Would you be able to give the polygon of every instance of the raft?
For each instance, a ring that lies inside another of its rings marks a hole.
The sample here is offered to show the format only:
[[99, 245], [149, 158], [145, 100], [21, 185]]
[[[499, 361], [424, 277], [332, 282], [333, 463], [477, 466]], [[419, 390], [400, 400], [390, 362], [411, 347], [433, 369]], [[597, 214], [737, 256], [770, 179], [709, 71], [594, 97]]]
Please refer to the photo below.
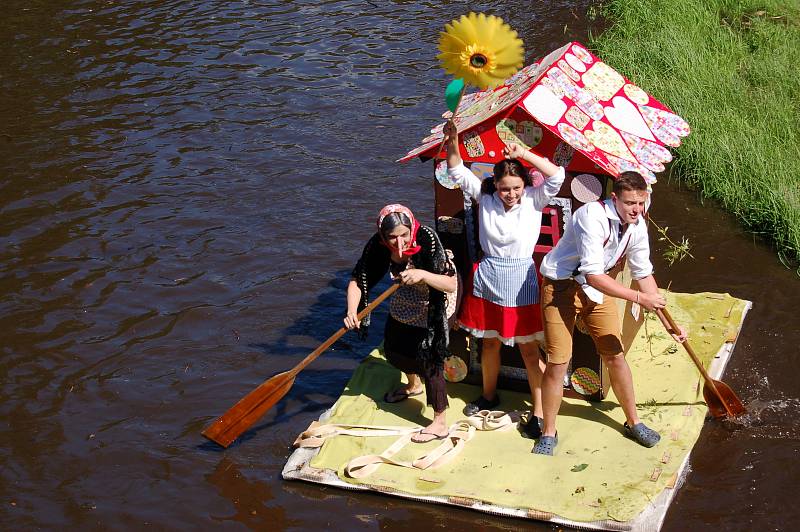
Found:
[[[629, 302], [617, 300], [623, 344], [632, 373], [640, 418], [663, 436], [656, 446], [646, 449], [624, 435], [624, 415], [613, 394], [607, 370], [578, 321], [558, 422], [559, 440], [555, 456], [532, 455], [533, 442], [515, 430], [530, 408], [527, 377], [517, 348], [502, 348], [498, 411], [465, 420], [461, 409], [481, 393], [480, 341], [462, 331], [450, 331], [450, 351], [463, 360], [468, 372], [464, 382], [448, 384], [450, 436], [444, 440], [420, 444], [408, 443], [410, 430], [429, 424], [433, 414], [421, 394], [394, 405], [383, 402], [384, 393], [399, 386], [402, 374], [386, 362], [379, 346], [363, 361], [332, 408], [299, 437], [283, 472], [283, 478], [358, 490], [585, 529], [608, 530], [659, 530], [668, 507], [689, 471], [689, 457], [709, 414], [702, 395], [704, 381], [685, 350], [666, 332], [655, 315], [635, 312]], [[672, 157], [668, 149], [677, 147], [691, 131], [683, 119], [577, 42], [570, 42], [519, 71], [499, 87], [464, 95], [455, 122], [459, 132], [459, 152], [467, 167], [480, 179], [488, 176], [510, 142], [533, 150], [565, 168], [565, 183], [543, 212], [541, 230], [533, 255], [536, 265], [557, 244], [572, 214], [584, 204], [609, 198], [614, 179], [626, 170], [639, 172], [651, 187]], [[444, 246], [452, 251], [466, 290], [470, 288], [470, 274], [481, 255], [476, 206], [449, 178], [442, 149], [443, 123], [398, 161], [416, 158], [432, 162], [435, 225]], [[688, 328], [690, 344], [712, 377], [721, 378], [751, 303], [725, 294], [666, 293], [669, 309], [676, 322]], [[615, 277], [622, 285], [632, 286], [627, 267]], [[325, 430], [346, 431], [323, 439], [312, 436]], [[390, 432], [376, 436], [374, 427], [391, 427]]]
[[[397, 497], [466, 508], [492, 514], [542, 521], [562, 526], [595, 530], [658, 530], [675, 495], [689, 471], [690, 455], [709, 413], [702, 397], [703, 380], [687, 354], [665, 331], [653, 313], [649, 313], [626, 353], [633, 375], [640, 419], [661, 433], [662, 440], [648, 450], [623, 435], [624, 416], [611, 390], [601, 402], [565, 396], [558, 418], [559, 443], [553, 458], [530, 454], [534, 441], [522, 437], [513, 423], [509, 430], [478, 430], [449, 461], [423, 470], [384, 464], [360, 479], [346, 474], [347, 464], [359, 457], [381, 454], [399, 438], [395, 436], [368, 437], [341, 435], [329, 438], [318, 448], [299, 448], [291, 454], [281, 474], [285, 480], [299, 480], [347, 489], [378, 492]], [[318, 424], [410, 427], [427, 424], [433, 416], [422, 395], [394, 404], [383, 403], [383, 394], [400, 383], [402, 374], [386, 362], [379, 346], [359, 365], [337, 402], [319, 418]], [[723, 294], [707, 293], [694, 294], [666, 293], [675, 320], [689, 328], [690, 343], [711, 375], [719, 380], [733, 352], [739, 332], [752, 303]], [[464, 404], [481, 393], [479, 386], [448, 382], [448, 424], [461, 420]], [[515, 421], [530, 408], [530, 395], [501, 389], [501, 408]], [[440, 442], [405, 445], [394, 458], [409, 462], [438, 447]]]

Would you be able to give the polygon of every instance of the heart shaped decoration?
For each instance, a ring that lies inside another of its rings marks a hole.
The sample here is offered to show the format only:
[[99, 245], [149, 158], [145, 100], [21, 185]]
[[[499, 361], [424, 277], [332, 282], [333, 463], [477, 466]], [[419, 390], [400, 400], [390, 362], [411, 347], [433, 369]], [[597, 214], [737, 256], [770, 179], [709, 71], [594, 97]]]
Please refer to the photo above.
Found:
[[620, 96], [616, 96], [611, 101], [612, 105], [605, 107], [604, 112], [609, 122], [617, 129], [637, 136], [648, 140], [655, 141], [655, 138], [635, 105], [625, 98]]
[[639, 106], [641, 113], [650, 129], [660, 141], [670, 146], [676, 147], [680, 145], [680, 138], [689, 134], [690, 130], [689, 125], [679, 116], [664, 110], [648, 106]]
[[617, 174], [627, 171], [633, 171], [638, 173], [643, 176], [647, 183], [650, 184], [656, 183], [657, 179], [654, 173], [637, 162], [632, 162], [624, 160], [609, 154], [605, 154], [610, 165], [615, 169]]
[[631, 154], [622, 138], [616, 130], [607, 124], [595, 120], [592, 124], [592, 130], [588, 130], [584, 132], [585, 137], [600, 150], [632, 162], [637, 161]]
[[593, 144], [580, 132], [568, 124], [562, 122], [558, 124], [557, 128], [561, 137], [574, 148], [587, 152], [593, 151], [595, 148]]
[[664, 170], [664, 166], [662, 163], [672, 161], [672, 156], [668, 150], [662, 146], [653, 142], [649, 142], [636, 136], [621, 131], [622, 136], [630, 150], [642, 165], [655, 172], [660, 172]]

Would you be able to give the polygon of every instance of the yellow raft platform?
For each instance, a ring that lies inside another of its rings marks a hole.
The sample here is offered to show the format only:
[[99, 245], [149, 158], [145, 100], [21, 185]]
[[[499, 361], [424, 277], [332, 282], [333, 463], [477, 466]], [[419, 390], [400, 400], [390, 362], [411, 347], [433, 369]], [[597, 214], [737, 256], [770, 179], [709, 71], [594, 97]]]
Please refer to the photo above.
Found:
[[[410, 499], [463, 507], [498, 515], [539, 520], [569, 527], [598, 530], [659, 530], [674, 496], [688, 470], [689, 456], [707, 417], [707, 409], [702, 397], [703, 380], [687, 354], [665, 331], [654, 314], [649, 314], [626, 354], [633, 373], [640, 418], [663, 436], [655, 447], [648, 449], [625, 437], [623, 430], [624, 415], [612, 393], [600, 403], [565, 398], [558, 417], [559, 441], [554, 457], [532, 455], [533, 441], [522, 437], [517, 430], [477, 430], [465, 441], [457, 441], [451, 456], [424, 470], [383, 463], [356, 479], [345, 472], [357, 457], [381, 455], [398, 440], [398, 436], [362, 437], [356, 428], [355, 435], [339, 435], [326, 439], [320, 448], [299, 448], [292, 453], [282, 473], [284, 479], [300, 480], [357, 490], [367, 490]], [[400, 382], [401, 373], [387, 363], [377, 348], [357, 368], [339, 400], [319, 420], [320, 425], [406, 427], [429, 424], [433, 412], [421, 395], [393, 405], [383, 402], [382, 395]], [[719, 379], [730, 357], [750, 303], [724, 294], [668, 294], [669, 307], [676, 321], [689, 328], [689, 342], [714, 378]], [[448, 424], [460, 421], [465, 403], [481, 393], [477, 386], [449, 383]], [[407, 464], [439, 448], [442, 442], [404, 445], [390, 460]], [[501, 408], [515, 420], [530, 407], [530, 396], [503, 390]]]

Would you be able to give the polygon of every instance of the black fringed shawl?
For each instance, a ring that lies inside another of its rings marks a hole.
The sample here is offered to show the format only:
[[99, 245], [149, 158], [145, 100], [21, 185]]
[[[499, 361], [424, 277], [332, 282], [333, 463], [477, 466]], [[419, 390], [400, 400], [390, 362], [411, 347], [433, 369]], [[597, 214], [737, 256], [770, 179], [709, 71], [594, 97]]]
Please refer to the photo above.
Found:
[[[418, 347], [417, 357], [426, 368], [441, 368], [444, 360], [448, 355], [448, 325], [446, 315], [446, 294], [429, 286], [429, 299], [427, 323], [427, 334]], [[367, 243], [352, 273], [353, 277], [362, 292], [358, 308], [359, 312], [368, 305], [369, 290], [382, 279], [391, 266], [391, 257], [389, 248], [382, 244], [381, 235], [377, 232]], [[436, 274], [455, 275], [454, 271], [437, 234], [430, 228], [421, 224], [415, 239], [421, 250], [409, 258], [415, 268], [422, 269]], [[362, 339], [366, 337], [369, 317], [362, 320], [360, 331]]]

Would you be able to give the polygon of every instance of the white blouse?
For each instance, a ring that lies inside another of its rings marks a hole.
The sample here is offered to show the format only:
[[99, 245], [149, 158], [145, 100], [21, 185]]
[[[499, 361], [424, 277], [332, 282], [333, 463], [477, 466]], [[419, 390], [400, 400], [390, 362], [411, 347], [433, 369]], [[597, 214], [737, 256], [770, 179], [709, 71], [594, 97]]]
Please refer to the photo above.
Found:
[[557, 173], [545, 179], [544, 183], [536, 187], [526, 186], [519, 202], [507, 211], [502, 201], [495, 192], [490, 195], [481, 194], [481, 180], [462, 164], [448, 169], [448, 174], [462, 189], [466, 194], [479, 203], [479, 238], [481, 247], [486, 255], [495, 257], [512, 258], [531, 257], [540, 234], [542, 210], [559, 191], [565, 178], [564, 168], [560, 167]]
[[574, 277], [583, 287], [588, 297], [599, 304], [603, 300], [602, 293], [587, 285], [585, 275], [606, 273], [623, 255], [627, 256], [628, 265], [633, 279], [638, 280], [653, 274], [653, 267], [649, 257], [650, 253], [647, 225], [642, 215], [621, 237], [619, 233], [621, 221], [612, 200], [608, 199], [602, 202], [595, 201], [581, 207], [574, 212], [564, 234], [554, 249], [545, 256], [539, 269], [543, 276], [553, 280], [561, 280]]

